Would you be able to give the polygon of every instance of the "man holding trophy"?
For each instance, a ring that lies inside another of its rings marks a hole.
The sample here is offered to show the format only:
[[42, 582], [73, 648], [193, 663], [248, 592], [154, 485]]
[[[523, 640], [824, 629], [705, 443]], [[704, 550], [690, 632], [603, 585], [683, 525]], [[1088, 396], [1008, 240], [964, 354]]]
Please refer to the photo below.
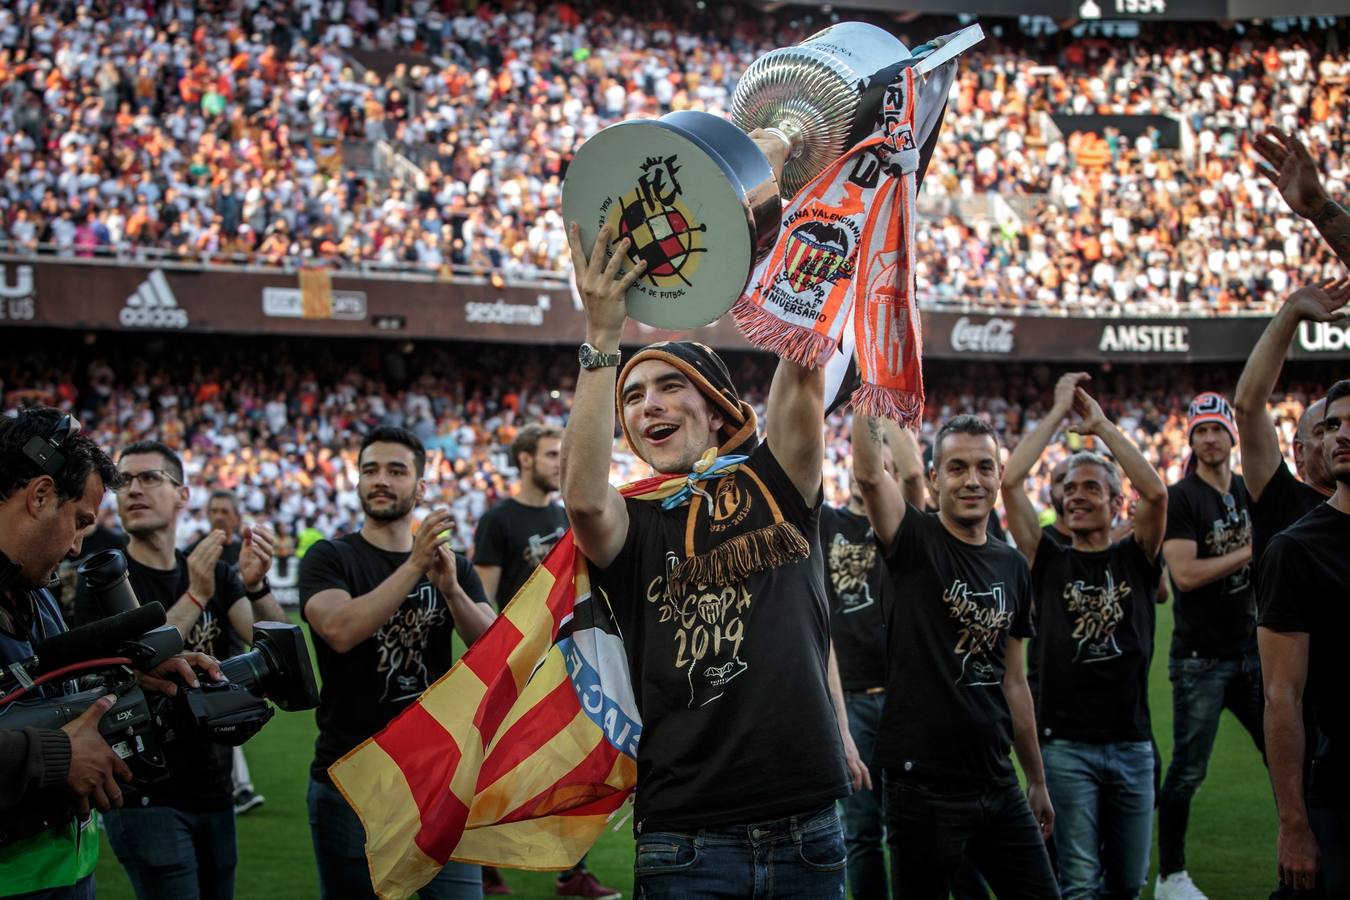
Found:
[[[573, 260], [587, 325], [574, 401], [563, 442], [562, 493], [577, 547], [590, 563], [592, 589], [608, 601], [622, 637], [644, 728], [637, 758], [635, 893], [643, 897], [843, 897], [845, 852], [835, 801], [868, 778], [843, 736], [827, 688], [829, 630], [818, 534], [827, 364], [852, 337], [862, 383], [852, 396], [855, 407], [911, 422], [921, 411], [918, 318], [908, 257], [920, 149], [936, 131], [957, 52], [979, 39], [977, 27], [910, 52], [893, 36], [870, 26], [847, 22], [757, 60], [744, 75], [732, 106], [739, 129], [714, 116], [687, 112], [611, 126], [587, 143], [572, 164], [563, 193]], [[734, 305], [737, 322], [752, 342], [781, 356], [767, 401], [767, 434], [760, 442], [755, 412], [739, 397], [723, 361], [708, 347], [689, 341], [658, 342], [640, 350], [621, 367], [620, 339], [628, 316], [662, 328], [687, 329], [715, 320]], [[623, 497], [608, 481], [616, 411], [626, 442], [657, 473], [688, 476], [687, 487], [665, 501]], [[613, 186], [631, 170], [632, 189]]]

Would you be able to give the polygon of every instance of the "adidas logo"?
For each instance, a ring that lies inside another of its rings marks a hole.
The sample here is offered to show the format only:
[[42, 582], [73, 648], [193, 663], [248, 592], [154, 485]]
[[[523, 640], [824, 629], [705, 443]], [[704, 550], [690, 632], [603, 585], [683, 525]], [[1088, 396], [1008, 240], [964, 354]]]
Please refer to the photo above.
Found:
[[119, 321], [125, 327], [132, 328], [141, 327], [182, 329], [188, 326], [188, 315], [179, 306], [162, 270], [155, 269], [148, 277], [126, 300], [124, 308], [119, 312]]

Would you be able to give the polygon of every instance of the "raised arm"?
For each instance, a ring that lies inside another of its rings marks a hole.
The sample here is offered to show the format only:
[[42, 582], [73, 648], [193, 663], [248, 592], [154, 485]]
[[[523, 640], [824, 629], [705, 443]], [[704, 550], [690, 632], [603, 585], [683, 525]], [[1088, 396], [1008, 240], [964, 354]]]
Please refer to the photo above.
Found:
[[1239, 434], [1244, 479], [1253, 500], [1260, 500], [1265, 488], [1281, 463], [1281, 453], [1277, 433], [1266, 406], [1301, 321], [1325, 322], [1335, 320], [1335, 314], [1350, 298], [1350, 277], [1341, 280], [1303, 288], [1292, 293], [1264, 330], [1242, 371], [1235, 393], [1235, 411]]
[[[628, 514], [622, 497], [608, 481], [613, 450], [617, 367], [605, 366], [593, 370], [580, 369], [574, 397], [562, 442], [561, 492], [577, 546], [590, 561], [603, 568], [609, 565], [622, 549], [628, 526]], [[604, 354], [617, 353], [626, 316], [625, 293], [645, 268], [644, 260], [624, 274], [619, 273], [629, 239], [618, 242], [608, 263], [603, 255], [611, 237], [608, 225], [601, 228], [589, 255], [582, 246], [579, 228], [574, 222], [568, 234], [578, 287], [587, 318], [586, 340]]]
[[911, 429], [896, 427], [886, 430], [895, 467], [895, 476], [901, 488], [903, 498], [908, 504], [920, 509], [924, 508], [926, 497], [926, 488], [922, 461], [923, 455], [916, 436]]
[[1040, 539], [1040, 523], [1032, 502], [1025, 493], [1025, 481], [1053, 438], [1060, 425], [1071, 410], [1076, 386], [1090, 377], [1084, 372], [1071, 372], [1063, 375], [1056, 383], [1053, 405], [1031, 433], [1022, 438], [1010, 456], [1005, 469], [1001, 491], [1008, 517], [1009, 527], [1017, 546], [1029, 563], [1034, 563], [1036, 549]]
[[1133, 519], [1133, 537], [1150, 559], [1156, 559], [1161, 547], [1166, 526], [1167, 488], [1158, 473], [1135, 444], [1116, 425], [1106, 418], [1099, 405], [1082, 387], [1074, 391], [1074, 410], [1082, 420], [1073, 430], [1100, 438], [1117, 461], [1139, 497]]
[[824, 369], [808, 369], [782, 358], [775, 371], [766, 405], [766, 438], [774, 456], [808, 505], [813, 505], [819, 497], [824, 449]]
[[1316, 164], [1306, 147], [1298, 138], [1272, 127], [1268, 134], [1258, 135], [1253, 146], [1269, 165], [1257, 165], [1258, 170], [1277, 187], [1292, 210], [1312, 223], [1343, 264], [1350, 267], [1350, 213], [1330, 198], [1321, 182]]
[[885, 545], [892, 543], [906, 512], [906, 504], [899, 485], [886, 470], [884, 461], [887, 445], [885, 420], [881, 418], [864, 416], [855, 413], [852, 418], [852, 443], [853, 473], [862, 495], [868, 518], [877, 537]]

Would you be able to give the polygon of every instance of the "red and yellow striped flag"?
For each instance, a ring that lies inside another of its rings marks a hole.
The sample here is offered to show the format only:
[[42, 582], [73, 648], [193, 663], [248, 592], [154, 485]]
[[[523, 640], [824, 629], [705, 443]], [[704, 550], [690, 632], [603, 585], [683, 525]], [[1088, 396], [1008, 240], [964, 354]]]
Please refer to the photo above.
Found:
[[[587, 561], [577, 551], [569, 530], [486, 632], [447, 673], [385, 728], [332, 765], [328, 773], [365, 824], [367, 856], [375, 892], [385, 898], [406, 898], [423, 886], [450, 860], [523, 869], [562, 871], [573, 866], [598, 838], [610, 816], [627, 800], [636, 782], [636, 754], [641, 727], [622, 644], [603, 600], [591, 598]], [[625, 497], [658, 500], [675, 494], [687, 484], [686, 476], [657, 476], [621, 489]]]

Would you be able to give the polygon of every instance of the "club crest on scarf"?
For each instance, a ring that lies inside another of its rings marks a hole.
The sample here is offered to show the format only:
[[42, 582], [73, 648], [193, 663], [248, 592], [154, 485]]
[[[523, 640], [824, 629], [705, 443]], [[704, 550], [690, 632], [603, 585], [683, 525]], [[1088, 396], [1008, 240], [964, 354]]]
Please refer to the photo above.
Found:
[[790, 285], [793, 292], [800, 293], [821, 289], [824, 285], [851, 278], [854, 270], [852, 255], [857, 245], [857, 230], [851, 221], [841, 219], [836, 215], [816, 213], [820, 218], [811, 217], [790, 229], [787, 244], [787, 261], [782, 277]]
[[707, 225], [699, 222], [682, 198], [683, 189], [679, 179], [681, 167], [676, 153], [665, 157], [650, 157], [641, 164], [634, 189], [615, 201], [607, 200], [601, 207], [602, 215], [608, 213], [607, 222], [620, 239], [629, 238], [632, 242], [626, 254], [630, 263], [646, 260], [648, 267], [641, 279], [659, 289], [688, 287], [699, 266], [701, 256], [707, 252], [706, 239]]

